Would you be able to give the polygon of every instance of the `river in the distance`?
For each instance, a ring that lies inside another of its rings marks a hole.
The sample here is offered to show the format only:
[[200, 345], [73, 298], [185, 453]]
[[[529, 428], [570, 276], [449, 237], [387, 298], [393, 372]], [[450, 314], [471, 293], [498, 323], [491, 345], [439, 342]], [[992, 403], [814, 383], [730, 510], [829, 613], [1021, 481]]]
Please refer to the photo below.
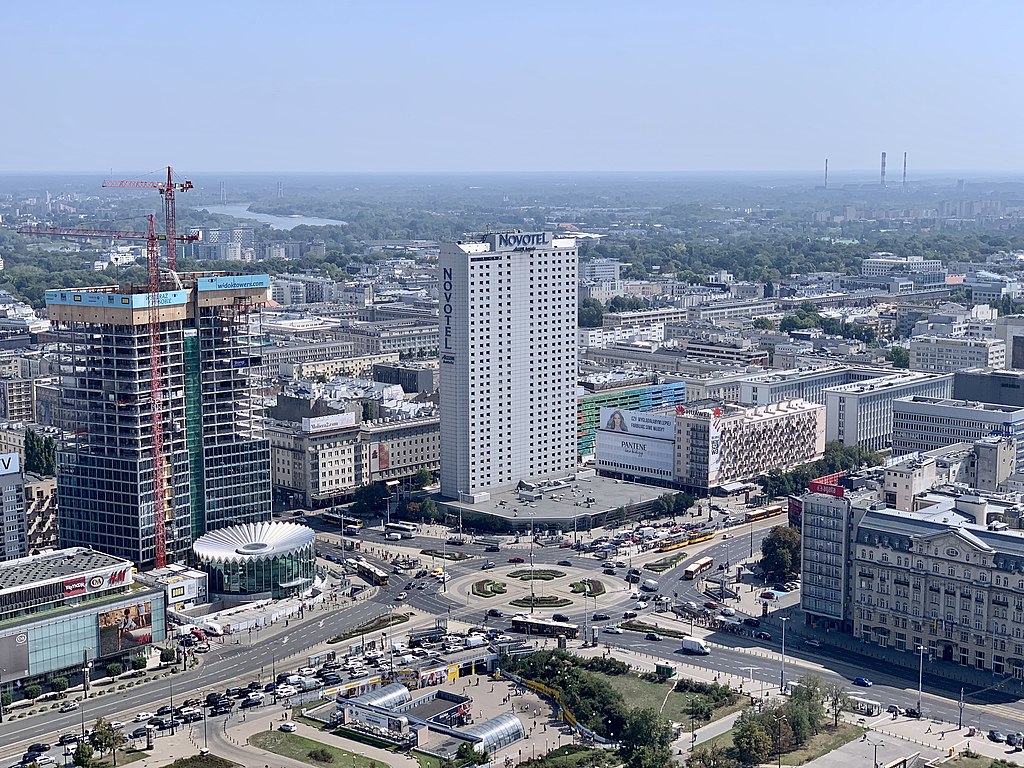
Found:
[[344, 226], [346, 221], [303, 216], [282, 216], [248, 211], [249, 204], [230, 204], [228, 205], [206, 205], [197, 207], [215, 214], [231, 216], [236, 218], [253, 220], [267, 224], [276, 229], [289, 230], [301, 225], [318, 226]]

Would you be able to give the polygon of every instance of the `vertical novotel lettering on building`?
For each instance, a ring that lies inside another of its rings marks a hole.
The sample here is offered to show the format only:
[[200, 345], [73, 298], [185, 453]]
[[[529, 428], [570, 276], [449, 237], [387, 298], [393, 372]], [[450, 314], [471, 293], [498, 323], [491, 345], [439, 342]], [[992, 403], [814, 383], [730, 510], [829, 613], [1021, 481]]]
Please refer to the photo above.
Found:
[[443, 324], [441, 344], [442, 353], [441, 362], [447, 364], [454, 364], [454, 357], [451, 353], [452, 319], [453, 270], [446, 266], [442, 271], [442, 287], [443, 299], [442, 310]]

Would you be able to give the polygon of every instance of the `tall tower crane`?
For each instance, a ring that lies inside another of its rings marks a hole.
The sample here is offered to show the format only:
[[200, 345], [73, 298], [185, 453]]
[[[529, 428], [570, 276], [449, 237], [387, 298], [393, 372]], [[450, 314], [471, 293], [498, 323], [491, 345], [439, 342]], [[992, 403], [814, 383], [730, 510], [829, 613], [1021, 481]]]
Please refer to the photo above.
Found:
[[121, 180], [104, 180], [102, 187], [139, 189], [144, 188], [156, 188], [163, 197], [165, 220], [166, 246], [166, 262], [168, 269], [176, 271], [176, 248], [177, 248], [175, 195], [176, 191], [184, 192], [193, 188], [192, 182], [188, 180], [181, 182], [174, 182], [172, 167], [167, 165], [167, 181]]
[[[166, 566], [166, 525], [173, 521], [173, 509], [167, 502], [167, 474], [163, 448], [163, 427], [162, 406], [163, 398], [162, 375], [162, 336], [160, 322], [160, 285], [159, 240], [166, 240], [168, 244], [167, 250], [169, 255], [175, 251], [177, 242], [191, 242], [199, 239], [199, 235], [173, 236], [169, 234], [157, 235], [155, 228], [155, 216], [149, 215], [148, 220], [148, 233], [118, 230], [93, 230], [53, 227], [22, 227], [17, 230], [20, 234], [47, 235], [87, 238], [103, 238], [146, 241], [147, 246], [148, 300], [148, 328], [150, 351], [149, 359], [152, 414], [153, 482], [155, 534], [155, 567], [160, 568]], [[170, 510], [171, 520], [167, 519]]]

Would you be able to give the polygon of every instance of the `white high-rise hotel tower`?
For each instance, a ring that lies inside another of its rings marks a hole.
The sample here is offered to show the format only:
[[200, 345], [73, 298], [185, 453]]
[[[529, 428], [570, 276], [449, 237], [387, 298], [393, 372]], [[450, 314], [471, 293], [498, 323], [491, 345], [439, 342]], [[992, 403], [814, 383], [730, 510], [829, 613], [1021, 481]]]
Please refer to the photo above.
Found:
[[576, 353], [578, 253], [575, 240], [554, 238], [551, 233], [504, 232], [484, 235], [477, 240], [442, 245], [439, 260], [441, 300], [440, 331], [441, 495], [469, 502], [487, 501], [489, 490], [509, 487], [523, 481], [571, 471], [576, 465]]

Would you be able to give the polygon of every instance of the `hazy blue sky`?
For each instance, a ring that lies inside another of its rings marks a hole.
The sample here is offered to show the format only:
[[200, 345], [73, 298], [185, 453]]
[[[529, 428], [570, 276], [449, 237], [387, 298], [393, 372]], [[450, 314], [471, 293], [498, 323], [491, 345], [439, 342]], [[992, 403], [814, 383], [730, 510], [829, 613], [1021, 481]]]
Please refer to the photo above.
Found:
[[5, 87], [0, 122], [0, 170], [148, 170], [170, 163], [185, 171], [816, 170], [827, 155], [834, 170], [877, 168], [880, 150], [888, 150], [892, 169], [907, 150], [912, 169], [1024, 170], [1024, 100], [1021, 96], [1019, 49], [1024, 2], [860, 1], [666, 2], [499, 0], [394, 2], [178, 0], [174, 2], [11, 2], [0, 3], [0, 65]]

